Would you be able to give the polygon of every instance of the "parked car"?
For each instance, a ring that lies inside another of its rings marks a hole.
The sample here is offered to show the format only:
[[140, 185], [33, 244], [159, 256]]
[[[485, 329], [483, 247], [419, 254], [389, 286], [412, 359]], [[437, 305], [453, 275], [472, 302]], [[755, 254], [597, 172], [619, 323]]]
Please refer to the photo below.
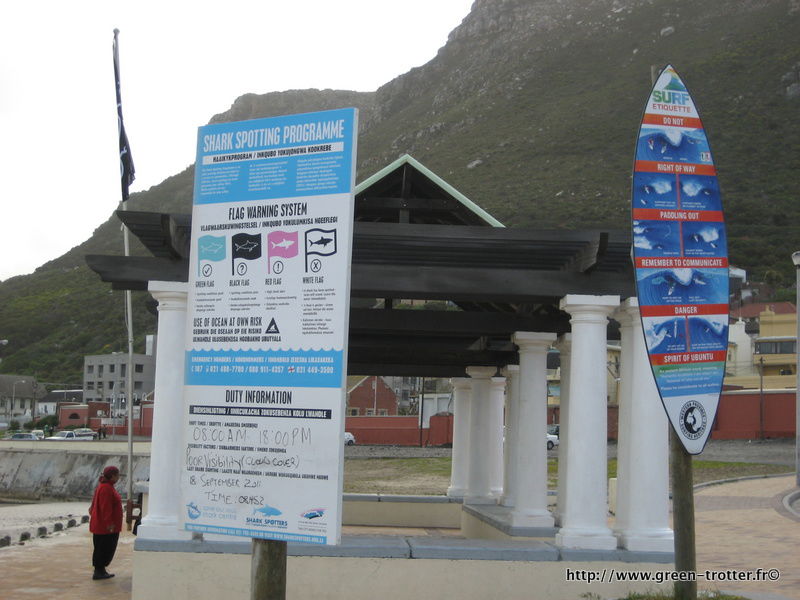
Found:
[[560, 425], [558, 424], [551, 424], [547, 426], [547, 433], [550, 434], [555, 435], [555, 436], [560, 438]]
[[552, 450], [554, 447], [559, 445], [559, 437], [548, 432], [547, 435], [547, 450]]
[[38, 441], [39, 439], [35, 434], [27, 432], [18, 432], [13, 434], [9, 439], [13, 441], [24, 440], [34, 441]]
[[90, 428], [78, 428], [73, 430], [76, 436], [80, 438], [85, 438], [98, 439], [98, 433]]
[[345, 445], [355, 445], [356, 441], [354, 436], [353, 434], [349, 432], [345, 432], [344, 437], [344, 441]]
[[83, 439], [75, 435], [74, 431], [59, 431], [53, 436], [45, 438], [46, 441], [77, 441]]
[[35, 435], [39, 440], [44, 439], [45, 435], [44, 431], [40, 429], [34, 429], [30, 431], [32, 432], [31, 433]]

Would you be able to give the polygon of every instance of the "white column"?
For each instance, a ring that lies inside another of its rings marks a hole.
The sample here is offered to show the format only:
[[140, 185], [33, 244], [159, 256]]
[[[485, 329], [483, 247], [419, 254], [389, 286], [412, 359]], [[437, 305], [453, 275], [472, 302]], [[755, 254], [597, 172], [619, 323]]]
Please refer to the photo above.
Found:
[[177, 513], [180, 503], [180, 486], [183, 410], [184, 365], [187, 300], [187, 284], [179, 282], [150, 281], [148, 288], [151, 294], [158, 302], [158, 341], [155, 376], [153, 427], [151, 446], [148, 512], [143, 518], [138, 531], [138, 537], [149, 539], [190, 539], [190, 533], [179, 530]]
[[451, 472], [451, 482], [447, 492], [447, 496], [463, 498], [466, 494], [468, 483], [469, 454], [470, 398], [471, 382], [469, 378], [452, 378], [451, 382], [453, 386], [454, 431], [453, 438]]
[[[615, 513], [614, 533], [619, 537], [620, 529], [627, 529], [627, 522], [630, 515], [629, 506], [630, 502], [629, 485], [624, 491], [619, 487], [630, 482], [629, 465], [631, 458], [630, 446], [631, 436], [626, 433], [630, 431], [631, 421], [631, 411], [633, 370], [632, 353], [634, 343], [633, 338], [632, 316], [628, 311], [628, 301], [625, 301], [613, 316], [620, 324], [620, 343], [621, 349], [619, 373], [620, 380], [618, 400], [617, 477], [616, 506]], [[642, 333], [639, 327], [638, 335]]]
[[491, 494], [491, 472], [492, 464], [490, 460], [489, 446], [493, 442], [490, 430], [490, 408], [491, 378], [496, 372], [495, 367], [469, 367], [465, 370], [471, 379], [469, 467], [468, 474], [468, 489], [463, 501], [468, 504], [495, 504], [495, 499]]
[[519, 401], [516, 481], [514, 485], [514, 507], [511, 514], [512, 525], [528, 527], [552, 527], [555, 521], [547, 508], [547, 455], [546, 440], [547, 418], [547, 351], [555, 340], [555, 333], [516, 332], [511, 339], [519, 348]]
[[621, 388], [619, 422], [617, 491], [617, 515], [615, 529], [620, 547], [630, 550], [671, 552], [674, 547], [674, 537], [669, 525], [668, 423], [650, 367], [636, 298], [628, 298], [615, 316], [621, 325], [622, 343]]
[[608, 515], [607, 492], [607, 347], [606, 334], [608, 317], [619, 304], [619, 296], [566, 295], [560, 303], [560, 308], [571, 315], [572, 343], [568, 425], [567, 489], [560, 531], [556, 534], [556, 544], [563, 547], [589, 549], [614, 549], [618, 544], [607, 524]]
[[557, 502], [555, 516], [556, 525], [561, 526], [567, 492], [567, 458], [569, 451], [569, 386], [571, 367], [571, 346], [572, 334], [568, 333], [560, 335], [555, 345], [560, 354], [560, 387], [559, 410], [559, 438], [557, 472], [558, 476], [557, 489]]
[[505, 408], [504, 466], [503, 495], [500, 502], [503, 506], [512, 507], [514, 502], [513, 495], [517, 476], [516, 474], [518, 455], [517, 439], [519, 431], [519, 365], [508, 365], [502, 371], [507, 380]]
[[499, 500], [503, 494], [504, 468], [504, 410], [506, 381], [505, 377], [491, 377], [489, 418], [491, 441], [489, 447], [491, 466], [491, 492], [494, 497]]

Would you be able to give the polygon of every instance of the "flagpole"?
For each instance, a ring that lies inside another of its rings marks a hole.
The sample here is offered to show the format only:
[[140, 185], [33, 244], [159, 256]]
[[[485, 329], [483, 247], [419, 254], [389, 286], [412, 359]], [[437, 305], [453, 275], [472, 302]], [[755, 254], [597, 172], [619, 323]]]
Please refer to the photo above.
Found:
[[[126, 387], [127, 407], [127, 438], [128, 444], [127, 463], [128, 467], [127, 474], [127, 509], [126, 516], [127, 528], [129, 532], [132, 526], [133, 492], [133, 380], [134, 376], [133, 353], [134, 340], [133, 335], [132, 291], [128, 289], [125, 293], [125, 308], [128, 342], [128, 351]], [[129, 231], [127, 226], [123, 226], [124, 249], [126, 258], [130, 255], [129, 246]], [[122, 201], [122, 210], [126, 210], [127, 201]]]
[[[131, 531], [132, 525], [133, 495], [133, 380], [134, 376], [133, 349], [134, 338], [133, 331], [132, 293], [129, 289], [125, 291], [125, 316], [127, 332], [128, 350], [126, 389], [125, 393], [127, 400], [127, 439], [128, 443], [127, 462], [127, 491], [126, 514], [127, 529]], [[120, 161], [121, 169], [121, 206], [123, 211], [127, 210], [128, 190], [130, 184], [134, 179], [134, 169], [122, 116], [120, 74], [118, 48], [118, 38], [119, 30], [114, 28], [113, 53], [118, 121]], [[130, 256], [129, 229], [123, 222], [123, 240], [125, 257]]]

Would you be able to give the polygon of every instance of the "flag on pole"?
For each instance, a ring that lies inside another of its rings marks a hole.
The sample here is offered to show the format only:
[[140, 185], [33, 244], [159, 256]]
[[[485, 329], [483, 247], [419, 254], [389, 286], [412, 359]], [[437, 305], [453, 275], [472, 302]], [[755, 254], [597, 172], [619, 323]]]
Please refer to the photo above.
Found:
[[118, 49], [118, 29], [114, 29], [113, 54], [118, 120], [120, 161], [121, 186], [122, 194], [122, 202], [127, 201], [129, 193], [129, 186], [135, 179], [135, 171], [128, 141], [124, 126], [121, 102], [121, 90], [119, 60]]

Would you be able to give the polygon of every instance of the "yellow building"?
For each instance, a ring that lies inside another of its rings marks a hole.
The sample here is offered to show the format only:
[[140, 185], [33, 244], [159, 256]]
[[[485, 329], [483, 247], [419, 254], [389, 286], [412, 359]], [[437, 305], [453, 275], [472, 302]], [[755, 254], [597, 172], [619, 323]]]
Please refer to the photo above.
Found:
[[750, 373], [743, 373], [741, 369], [733, 372], [729, 365], [728, 373], [732, 376], [726, 377], [724, 384], [756, 389], [762, 386], [766, 389], [777, 389], [794, 388], [796, 384], [796, 334], [797, 320], [796, 313], [778, 314], [769, 308], [759, 314], [759, 334], [753, 341]]

